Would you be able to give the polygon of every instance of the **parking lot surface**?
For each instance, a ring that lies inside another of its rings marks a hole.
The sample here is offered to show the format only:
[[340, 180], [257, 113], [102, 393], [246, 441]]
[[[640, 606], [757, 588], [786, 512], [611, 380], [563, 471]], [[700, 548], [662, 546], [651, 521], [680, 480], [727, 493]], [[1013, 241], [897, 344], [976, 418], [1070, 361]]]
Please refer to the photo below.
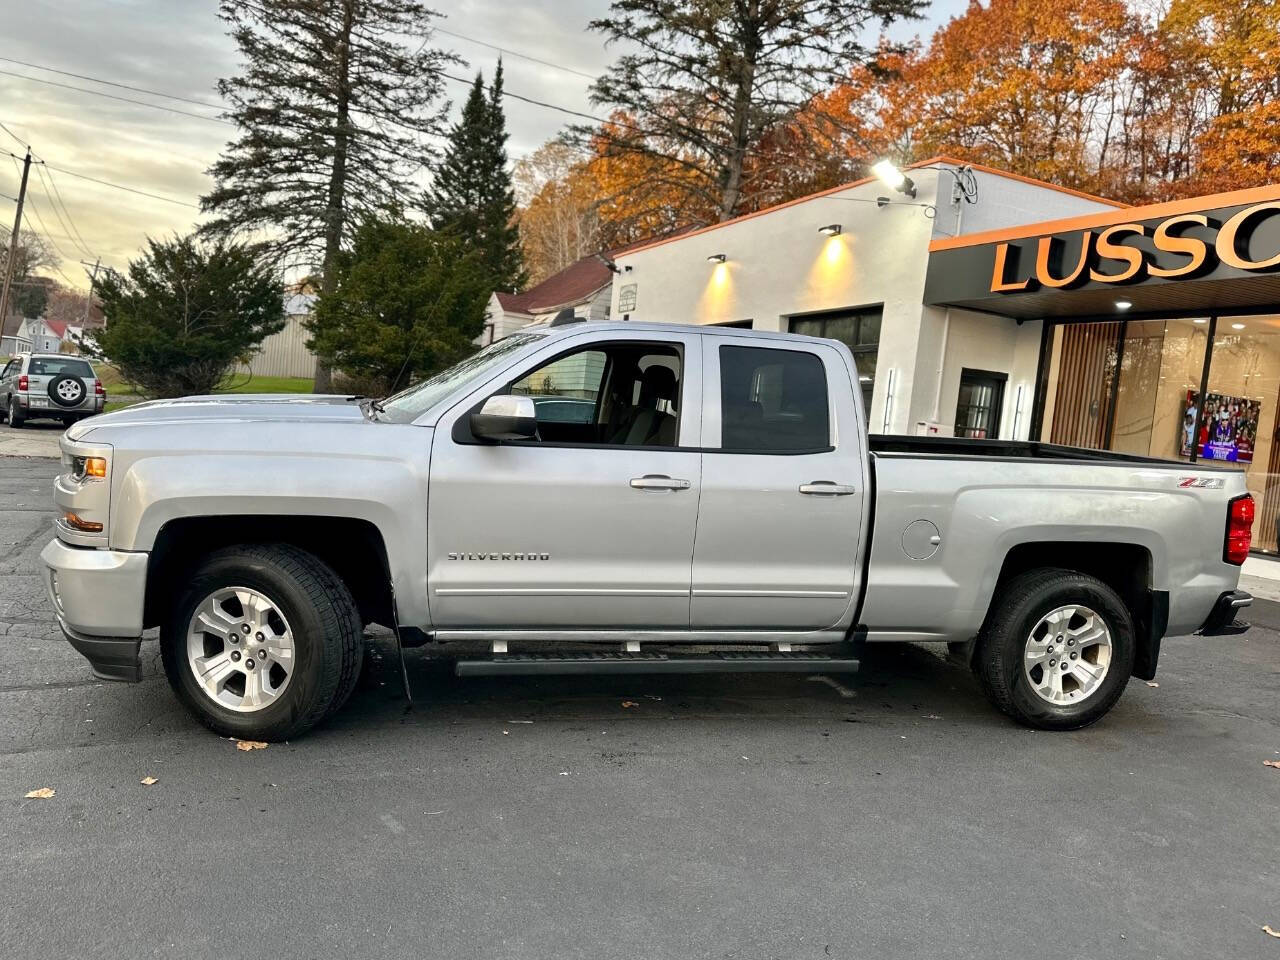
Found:
[[[0, 940], [6, 958], [91, 957], [794, 958], [1280, 958], [1280, 943], [1261, 928], [1280, 929], [1280, 770], [1263, 764], [1280, 758], [1280, 604], [1259, 603], [1252, 632], [1236, 638], [1166, 640], [1157, 687], [1133, 680], [1119, 706], [1095, 727], [1066, 735], [1015, 727], [985, 704], [965, 667], [923, 647], [890, 648], [867, 659], [857, 677], [453, 678], [446, 662], [412, 650], [407, 664], [417, 703], [408, 710], [387, 636], [373, 636], [360, 689], [338, 717], [299, 741], [247, 752], [195, 725], [168, 692], [155, 643], [144, 645], [145, 681], [139, 685], [100, 684], [58, 634], [40, 584], [38, 554], [50, 534], [52, 460], [0, 458], [0, 823]], [[35, 788], [53, 788], [51, 799], [23, 799]]]

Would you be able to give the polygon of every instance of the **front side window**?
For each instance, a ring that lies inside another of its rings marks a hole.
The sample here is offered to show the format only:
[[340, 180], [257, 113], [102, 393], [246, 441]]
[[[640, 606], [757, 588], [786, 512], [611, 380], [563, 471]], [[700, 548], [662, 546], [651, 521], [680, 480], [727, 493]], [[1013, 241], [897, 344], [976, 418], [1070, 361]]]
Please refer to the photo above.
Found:
[[829, 410], [826, 377], [821, 359], [814, 354], [801, 351], [751, 347], [721, 346], [720, 350], [722, 449], [766, 453], [790, 453], [828, 449], [830, 444]]
[[683, 382], [681, 351], [676, 344], [632, 343], [596, 344], [558, 356], [512, 381], [504, 392], [533, 398], [539, 437], [530, 443], [564, 443], [621, 446], [673, 447], [677, 445], [681, 386]]

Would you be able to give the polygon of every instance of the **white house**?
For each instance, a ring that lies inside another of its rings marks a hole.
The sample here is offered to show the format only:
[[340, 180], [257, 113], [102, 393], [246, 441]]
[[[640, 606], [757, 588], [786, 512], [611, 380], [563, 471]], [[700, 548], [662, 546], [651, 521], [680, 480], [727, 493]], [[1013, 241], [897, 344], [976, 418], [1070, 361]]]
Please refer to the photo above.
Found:
[[614, 274], [609, 253], [585, 257], [526, 291], [519, 293], [494, 292], [487, 305], [484, 331], [475, 342], [485, 345], [508, 335], [521, 327], [549, 319], [564, 309], [573, 309], [576, 316], [593, 321], [608, 319], [612, 296], [611, 287]]

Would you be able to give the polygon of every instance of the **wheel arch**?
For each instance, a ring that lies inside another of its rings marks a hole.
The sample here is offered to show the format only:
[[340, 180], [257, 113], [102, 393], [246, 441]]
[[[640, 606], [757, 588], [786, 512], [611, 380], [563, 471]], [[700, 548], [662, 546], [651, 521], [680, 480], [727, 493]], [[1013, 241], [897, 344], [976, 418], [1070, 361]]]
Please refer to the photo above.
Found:
[[984, 629], [999, 601], [1005, 585], [1016, 576], [1036, 568], [1062, 568], [1093, 576], [1110, 586], [1121, 597], [1134, 621], [1136, 650], [1132, 675], [1142, 679], [1154, 678], [1161, 640], [1168, 625], [1169, 597], [1167, 591], [1153, 589], [1154, 561], [1151, 550], [1144, 544], [1122, 541], [1036, 541], [1017, 544], [1009, 549], [1004, 558], [989, 602], [983, 624]]
[[240, 544], [285, 543], [306, 551], [327, 564], [349, 586], [363, 621], [393, 627], [396, 621], [388, 550], [382, 532], [369, 520], [348, 517], [313, 515], [263, 515], [239, 514], [181, 517], [167, 521], [157, 533], [148, 561], [144, 609], [144, 627], [158, 626], [182, 584], [202, 558], [219, 549]]

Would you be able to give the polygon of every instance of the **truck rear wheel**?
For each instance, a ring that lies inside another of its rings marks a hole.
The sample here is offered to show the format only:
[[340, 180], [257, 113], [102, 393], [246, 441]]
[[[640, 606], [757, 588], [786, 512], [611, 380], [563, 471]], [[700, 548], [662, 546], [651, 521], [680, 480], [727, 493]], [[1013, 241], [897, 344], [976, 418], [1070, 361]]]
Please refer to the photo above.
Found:
[[361, 631], [359, 615], [349, 589], [326, 564], [307, 552], [285, 544], [234, 546], [214, 552], [199, 565], [160, 633], [165, 672], [178, 697], [201, 722], [219, 734], [277, 742], [303, 733], [345, 702], [356, 685], [361, 662]]
[[1024, 573], [1003, 586], [977, 645], [973, 666], [984, 691], [996, 707], [1024, 724], [1041, 729], [1070, 730], [1089, 725], [1107, 713], [1123, 693], [1132, 669], [1135, 652], [1134, 622], [1122, 599], [1111, 587], [1094, 577], [1067, 569], [1047, 568]]

